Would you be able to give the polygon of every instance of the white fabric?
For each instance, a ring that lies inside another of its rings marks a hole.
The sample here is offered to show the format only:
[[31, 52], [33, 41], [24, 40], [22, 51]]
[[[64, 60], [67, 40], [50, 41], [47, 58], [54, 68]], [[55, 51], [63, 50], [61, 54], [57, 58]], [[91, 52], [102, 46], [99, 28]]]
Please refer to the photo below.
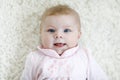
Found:
[[66, 50], [63, 54], [64, 55], [59, 56], [54, 50], [48, 49], [42, 49], [39, 47], [37, 51], [31, 52], [27, 57], [24, 70], [22, 76], [21, 75], [21, 80], [87, 80], [108, 80], [105, 74], [99, 66], [95, 61], [87, 50], [79, 47], [79, 46]]

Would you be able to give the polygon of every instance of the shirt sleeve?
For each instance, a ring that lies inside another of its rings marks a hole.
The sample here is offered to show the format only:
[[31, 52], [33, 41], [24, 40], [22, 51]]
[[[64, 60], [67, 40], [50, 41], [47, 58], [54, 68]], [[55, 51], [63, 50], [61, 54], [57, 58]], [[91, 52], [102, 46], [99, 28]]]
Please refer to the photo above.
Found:
[[25, 66], [21, 77], [20, 80], [34, 80], [33, 77], [34, 71], [34, 67], [33, 69], [34, 65], [34, 64], [33, 60], [34, 62], [33, 53], [32, 53], [28, 54], [28, 56], [26, 58]]
[[88, 53], [89, 61], [89, 76], [88, 74], [89, 79], [87, 80], [108, 80], [108, 78], [104, 71], [102, 69], [95, 60], [92, 56], [90, 52]]

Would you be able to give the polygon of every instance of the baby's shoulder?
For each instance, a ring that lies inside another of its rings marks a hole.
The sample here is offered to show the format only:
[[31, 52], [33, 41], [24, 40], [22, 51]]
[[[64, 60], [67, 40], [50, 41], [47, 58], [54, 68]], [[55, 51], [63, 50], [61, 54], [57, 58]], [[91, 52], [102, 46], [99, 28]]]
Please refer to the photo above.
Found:
[[33, 50], [35, 51], [31, 51], [27, 56], [27, 58], [35, 60], [38, 59], [40, 59], [44, 56], [37, 50]]
[[80, 50], [85, 52], [86, 53], [91, 53], [91, 49], [88, 47], [80, 47]]
[[83, 55], [87, 57], [88, 59], [91, 55], [91, 51], [90, 48], [86, 47], [80, 47], [79, 50], [82, 54]]

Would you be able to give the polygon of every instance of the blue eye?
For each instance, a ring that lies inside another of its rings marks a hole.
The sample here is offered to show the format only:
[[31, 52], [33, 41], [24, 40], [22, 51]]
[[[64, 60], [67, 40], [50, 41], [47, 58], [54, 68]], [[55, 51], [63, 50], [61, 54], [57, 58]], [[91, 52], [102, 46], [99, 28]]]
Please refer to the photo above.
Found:
[[53, 29], [48, 29], [47, 32], [52, 32], [52, 33], [56, 31]]
[[69, 29], [65, 29], [64, 32], [71, 32], [71, 30]]

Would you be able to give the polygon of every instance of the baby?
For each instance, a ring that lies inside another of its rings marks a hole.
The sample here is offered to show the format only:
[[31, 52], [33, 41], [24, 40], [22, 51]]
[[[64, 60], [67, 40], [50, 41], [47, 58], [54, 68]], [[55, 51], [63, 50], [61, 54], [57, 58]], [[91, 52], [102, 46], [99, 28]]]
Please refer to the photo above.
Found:
[[24, 70], [22, 76], [21, 75], [21, 80], [108, 80], [105, 73], [103, 71], [95, 61], [92, 57], [88, 50], [79, 46], [78, 42], [81, 35], [81, 28], [80, 19], [78, 13], [74, 10], [66, 5], [58, 5], [47, 9], [42, 16], [41, 21], [40, 29], [41, 39], [41, 44], [36, 51], [30, 53], [27, 57]]

